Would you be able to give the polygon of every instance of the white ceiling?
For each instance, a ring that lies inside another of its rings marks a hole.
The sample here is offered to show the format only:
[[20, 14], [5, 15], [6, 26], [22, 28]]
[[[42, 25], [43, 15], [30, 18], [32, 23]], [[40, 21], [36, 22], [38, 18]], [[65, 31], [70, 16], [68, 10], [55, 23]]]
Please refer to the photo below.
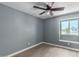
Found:
[[42, 12], [42, 10], [33, 8], [34, 5], [39, 5], [37, 6], [45, 7], [44, 4], [45, 3], [47, 2], [39, 2], [41, 3], [37, 2], [2, 2], [2, 4], [3, 4], [10, 7], [21, 11], [27, 13], [36, 17], [43, 18], [41, 19], [50, 18], [51, 17], [60, 15], [73, 12], [79, 11], [79, 2], [55, 2], [53, 7], [65, 7], [64, 11], [60, 11], [52, 12], [55, 14], [52, 16], [46, 14], [48, 13], [42, 14], [44, 15], [40, 15], [38, 14]]

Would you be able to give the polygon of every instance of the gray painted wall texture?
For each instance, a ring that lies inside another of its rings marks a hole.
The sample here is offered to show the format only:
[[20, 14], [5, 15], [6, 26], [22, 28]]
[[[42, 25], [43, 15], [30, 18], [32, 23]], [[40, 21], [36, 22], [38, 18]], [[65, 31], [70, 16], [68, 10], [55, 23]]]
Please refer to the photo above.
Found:
[[[0, 4], [0, 56], [5, 56], [15, 52], [21, 50], [30, 46], [38, 43], [42, 41], [43, 41], [43, 21], [39, 19], [34, 17], [27, 14], [25, 14], [16, 10], [5, 6]], [[28, 41], [30, 44], [31, 45], [28, 45]]]
[[[72, 18], [79, 17], [79, 13], [74, 13], [61, 16], [45, 20], [44, 21], [42, 20], [29, 15], [18, 11], [14, 9], [10, 8], [0, 4], [0, 56], [5, 56], [18, 51], [33, 45], [43, 41], [55, 44], [66, 46], [74, 48], [79, 48], [79, 44], [70, 43], [70, 45], [66, 42], [60, 42], [59, 39], [59, 21], [63, 19]], [[79, 38], [76, 38], [73, 36], [74, 40], [76, 39], [76, 41], [78, 40], [79, 42]], [[71, 39], [72, 39], [72, 37], [68, 38]], [[68, 37], [67, 35], [66, 39]], [[30, 43], [30, 45], [27, 44]]]
[[[79, 48], [79, 44], [72, 43], [64, 42], [59, 41], [59, 27], [60, 23], [59, 25], [60, 20], [66, 20], [66, 19], [79, 17], [79, 12], [75, 13], [77, 12], [69, 14], [68, 14], [56, 17], [49, 19], [48, 18], [45, 22], [45, 36], [44, 41], [51, 43], [52, 43], [65, 46], [73, 48]], [[79, 36], [73, 36], [75, 35], [71, 36], [73, 35], [69, 36], [62, 36], [63, 38], [61, 39], [67, 40], [71, 40], [79, 42]]]

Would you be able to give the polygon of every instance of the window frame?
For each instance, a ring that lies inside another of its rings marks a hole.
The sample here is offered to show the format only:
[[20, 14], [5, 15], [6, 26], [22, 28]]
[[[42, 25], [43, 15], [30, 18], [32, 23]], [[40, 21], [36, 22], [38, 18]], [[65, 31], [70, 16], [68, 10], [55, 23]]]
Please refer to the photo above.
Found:
[[[64, 35], [66, 34], [62, 34], [62, 27], [61, 29], [62, 25], [61, 26], [62, 22], [68, 21], [69, 20], [63, 20], [61, 21], [60, 22], [60, 34]], [[68, 28], [69, 26], [69, 22], [68, 23]]]
[[[78, 35], [79, 33], [79, 20], [77, 19], [79, 19], [79, 18], [75, 18], [73, 19], [62, 20], [58, 23], [60, 23], [59, 29], [60, 27], [59, 31], [59, 34], [62, 35]], [[78, 28], [77, 33], [78, 34], [74, 34], [70, 33], [70, 21], [74, 21], [72, 20], [78, 20]], [[61, 26], [63, 25], [60, 24], [63, 24], [61, 23], [65, 21], [69, 21], [68, 22], [69, 33], [67, 34], [62, 34], [62, 30]]]
[[[77, 35], [73, 35], [75, 36], [79, 36], [79, 17], [74, 17], [76, 18], [70, 18], [59, 20], [59, 41], [61, 42], [65, 42], [70, 43], [79, 44], [79, 42], [75, 41], [65, 40], [61, 39], [61, 35], [62, 35], [60, 31], [61, 27], [60, 29], [61, 24], [60, 23], [61, 21], [70, 20], [78, 20], [78, 34]], [[72, 34], [67, 34], [65, 35], [73, 36]]]
[[79, 20], [77, 19], [72, 19], [74, 20], [70, 20], [69, 23], [69, 29], [71, 29], [70, 26], [70, 21], [77, 20], [78, 21], [78, 25], [76, 26], [78, 26], [77, 30], [77, 34], [73, 34], [70, 32], [71, 35], [78, 35], [79, 29], [78, 31], [79, 25]]

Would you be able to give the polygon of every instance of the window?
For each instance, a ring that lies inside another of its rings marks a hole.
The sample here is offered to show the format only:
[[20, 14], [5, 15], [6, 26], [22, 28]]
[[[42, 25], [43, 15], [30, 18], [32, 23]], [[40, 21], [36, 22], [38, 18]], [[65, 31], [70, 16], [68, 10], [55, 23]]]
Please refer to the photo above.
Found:
[[71, 20], [64, 20], [60, 22], [60, 32], [62, 35], [73, 34], [73, 35], [78, 34], [78, 20], [76, 19], [77, 20], [73, 19]]
[[68, 25], [68, 21], [63, 21], [61, 24], [61, 30], [62, 34], [67, 34], [69, 31]]
[[78, 20], [74, 20], [70, 21], [70, 33], [73, 34], [78, 34]]

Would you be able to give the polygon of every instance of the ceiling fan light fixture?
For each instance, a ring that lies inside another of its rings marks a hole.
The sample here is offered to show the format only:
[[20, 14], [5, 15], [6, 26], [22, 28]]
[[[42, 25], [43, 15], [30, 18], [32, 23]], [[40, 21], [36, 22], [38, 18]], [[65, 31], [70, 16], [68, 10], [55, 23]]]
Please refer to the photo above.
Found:
[[33, 6], [33, 8], [35, 8], [39, 9], [44, 10], [43, 12], [38, 15], [41, 15], [47, 12], [47, 15], [51, 15], [52, 17], [53, 13], [52, 11], [60, 11], [64, 10], [64, 7], [62, 7], [52, 8], [54, 3], [55, 2], [50, 2], [52, 3], [48, 2], [46, 5], [45, 3], [46, 7], [47, 8], [43, 8], [38, 6]]
[[48, 15], [52, 16], [53, 14], [53, 12], [49, 10], [47, 13], [47, 15]]
[[48, 10], [47, 15], [50, 15], [50, 11], [49, 12]]

